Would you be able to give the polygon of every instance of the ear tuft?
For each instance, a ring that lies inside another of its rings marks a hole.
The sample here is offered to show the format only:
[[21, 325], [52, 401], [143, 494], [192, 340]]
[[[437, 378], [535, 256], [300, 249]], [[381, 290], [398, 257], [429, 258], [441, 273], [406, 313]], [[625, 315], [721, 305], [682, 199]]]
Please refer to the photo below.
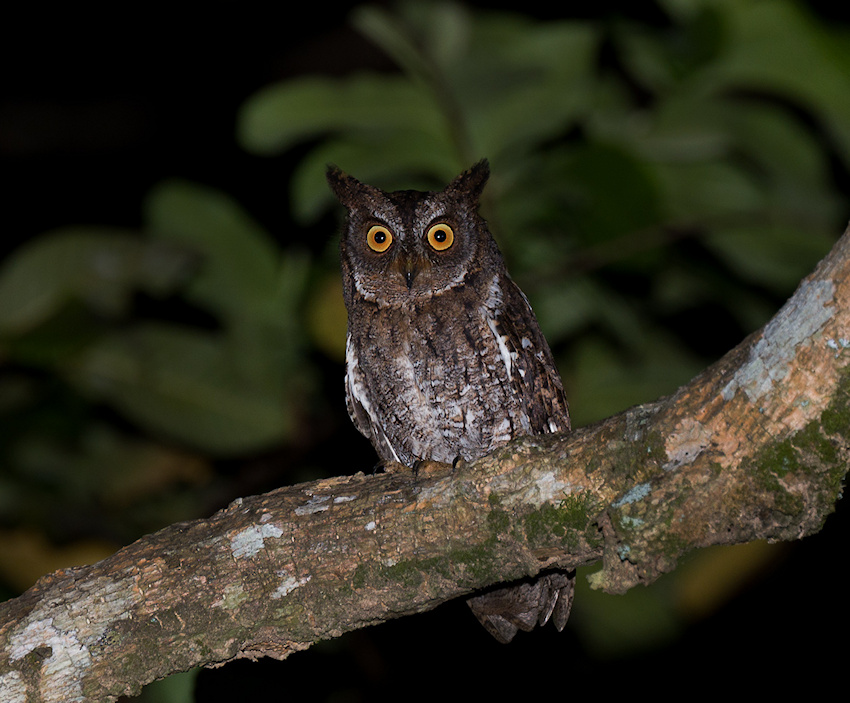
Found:
[[449, 185], [446, 190], [450, 190], [455, 191], [458, 195], [463, 194], [469, 197], [476, 202], [478, 201], [490, 175], [489, 163], [486, 158], [481, 160], [455, 178]]
[[344, 173], [341, 169], [334, 165], [329, 165], [326, 172], [326, 179], [337, 200], [346, 207], [350, 207], [350, 204], [355, 196], [357, 189], [356, 184], [360, 183], [353, 178]]

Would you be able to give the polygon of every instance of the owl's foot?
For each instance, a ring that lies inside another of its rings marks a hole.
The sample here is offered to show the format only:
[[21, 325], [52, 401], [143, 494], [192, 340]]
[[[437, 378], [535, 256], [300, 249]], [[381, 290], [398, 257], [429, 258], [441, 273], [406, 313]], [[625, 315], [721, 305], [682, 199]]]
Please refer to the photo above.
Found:
[[415, 478], [428, 478], [448, 475], [464, 468], [467, 464], [459, 456], [455, 461], [450, 464], [431, 460], [417, 460], [411, 468], [399, 462], [391, 461], [381, 461], [375, 466], [374, 473], [401, 474], [410, 473]]
[[427, 478], [448, 475], [454, 471], [454, 464], [449, 464], [431, 460], [419, 460], [414, 463], [413, 470], [414, 475], [418, 478], [423, 477]]
[[519, 629], [530, 631], [536, 626], [541, 626], [551, 619], [558, 631], [563, 630], [568, 618], [573, 600], [575, 571], [569, 573], [557, 571], [547, 573], [534, 580], [499, 588], [468, 599], [467, 603], [476, 617], [490, 634], [503, 643], [510, 642]]
[[464, 460], [462, 456], [458, 455], [452, 463], [452, 469], [455, 471], [461, 471], [468, 467], [469, 463], [465, 460]]
[[391, 461], [385, 461], [381, 460], [375, 467], [375, 473], [400, 474], [412, 471], [411, 468], [399, 462]]
[[380, 472], [390, 474], [412, 474], [414, 478], [442, 476], [452, 473], [455, 469], [455, 464], [450, 464], [429, 460], [418, 460], [410, 467], [399, 462], [387, 460], [378, 463], [375, 468], [375, 473]]

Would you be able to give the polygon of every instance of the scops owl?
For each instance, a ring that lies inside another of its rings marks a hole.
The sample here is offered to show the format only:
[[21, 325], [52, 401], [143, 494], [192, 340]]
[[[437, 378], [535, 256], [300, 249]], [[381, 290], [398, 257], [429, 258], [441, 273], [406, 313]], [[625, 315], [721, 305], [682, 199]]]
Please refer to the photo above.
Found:
[[[448, 463], [475, 460], [517, 436], [566, 431], [571, 427], [561, 378], [528, 301], [509, 276], [496, 243], [478, 212], [480, 195], [490, 173], [486, 159], [464, 172], [440, 192], [399, 191], [386, 192], [361, 182], [331, 166], [327, 174], [330, 187], [349, 214], [340, 239], [343, 287], [348, 316], [346, 359], [346, 396], [348, 411], [358, 430], [370, 439], [381, 459], [413, 467], [426, 460]], [[486, 592], [467, 601], [486, 629], [503, 642], [510, 641], [519, 629], [529, 630], [552, 619], [559, 630], [565, 626], [575, 585], [571, 574], [551, 572], [532, 580]]]

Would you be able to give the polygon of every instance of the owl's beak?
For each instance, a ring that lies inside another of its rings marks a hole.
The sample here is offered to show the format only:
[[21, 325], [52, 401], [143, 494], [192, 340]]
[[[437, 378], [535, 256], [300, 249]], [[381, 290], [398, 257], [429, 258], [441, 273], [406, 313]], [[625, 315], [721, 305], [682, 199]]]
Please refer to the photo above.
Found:
[[423, 260], [423, 258], [415, 253], [411, 254], [406, 251], [401, 251], [393, 263], [393, 268], [404, 280], [408, 290], [411, 290], [414, 282], [418, 275], [428, 266], [428, 262]]
[[413, 282], [420, 268], [416, 264], [416, 260], [412, 257], [405, 257], [405, 259], [402, 272], [407, 286], [408, 290], [412, 289]]

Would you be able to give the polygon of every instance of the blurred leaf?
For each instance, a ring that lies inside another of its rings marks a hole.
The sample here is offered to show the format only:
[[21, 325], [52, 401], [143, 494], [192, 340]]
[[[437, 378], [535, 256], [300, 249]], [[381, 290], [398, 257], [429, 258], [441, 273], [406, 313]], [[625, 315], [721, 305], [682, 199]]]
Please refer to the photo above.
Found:
[[[291, 428], [294, 398], [310, 388], [310, 376], [303, 360], [302, 306], [310, 259], [299, 253], [280, 254], [269, 236], [232, 199], [212, 189], [177, 181], [160, 185], [150, 196], [147, 212], [151, 228], [161, 241], [145, 239], [127, 232], [78, 228], [55, 232], [20, 249], [0, 271], [0, 332], [6, 333], [5, 351], [18, 361], [60, 371], [87, 394], [108, 402], [138, 423], [168, 437], [220, 453], [247, 451], [284, 439]], [[222, 331], [207, 333], [185, 325], [128, 322], [138, 290], [157, 296], [177, 293], [179, 283], [187, 296], [219, 319]]]
[[[680, 34], [672, 39], [668, 30], [621, 24], [616, 28], [615, 41], [622, 54], [624, 63], [629, 66], [645, 87], [656, 93], [673, 93], [697, 71], [715, 61], [724, 47], [726, 39], [723, 15], [718, 8], [703, 2], [689, 2], [689, 12], [681, 12]], [[675, 5], [675, 1], [662, 4]]]
[[77, 227], [64, 229], [47, 234], [23, 246], [4, 262], [0, 271], [0, 334], [12, 335], [27, 332], [42, 324], [73, 300], [80, 302], [99, 315], [115, 316], [126, 311], [135, 290], [140, 289], [155, 295], [162, 295], [172, 290], [186, 275], [192, 259], [186, 250], [169, 244], [146, 241], [125, 230]]
[[577, 211], [576, 232], [586, 245], [620, 236], [624, 233], [642, 229], [659, 221], [661, 215], [659, 198], [652, 170], [643, 162], [616, 146], [599, 143], [588, 143], [575, 150], [571, 163], [567, 164], [568, 172], [562, 180], [562, 187], [572, 195], [574, 206]]
[[565, 383], [575, 426], [586, 425], [638, 404], [652, 401], [662, 395], [671, 393], [702, 370], [702, 363], [673, 341], [657, 331], [645, 330], [640, 339], [631, 341], [640, 345], [639, 352], [621, 352], [608, 342], [598, 337], [588, 335], [577, 344], [571, 363], [566, 368]]
[[678, 223], [712, 226], [719, 221], [728, 221], [733, 218], [752, 219], [759, 211], [764, 212], [768, 203], [764, 190], [753, 175], [727, 161], [718, 159], [713, 161], [701, 161], [657, 164], [657, 180], [662, 186], [669, 218]]
[[715, 92], [747, 87], [760, 91], [769, 91], [804, 105], [824, 120], [843, 148], [845, 158], [850, 157], [850, 46], [844, 37], [830, 32], [810, 16], [803, 3], [781, 0], [766, 2], [724, 0], [716, 6], [721, 7], [729, 32], [726, 52], [704, 73], [703, 86]]
[[[666, 196], [671, 215], [683, 220], [694, 220], [703, 213], [708, 226], [730, 214], [752, 212], [793, 217], [799, 227], [833, 221], [839, 215], [839, 198], [829, 190], [827, 156], [811, 132], [805, 129], [799, 119], [774, 105], [746, 99], [696, 99], [685, 92], [664, 98], [643, 132], [629, 136], [632, 142], [657, 168], [662, 183], [668, 184]], [[715, 182], [724, 182], [729, 186], [722, 191], [716, 191]]]
[[756, 284], [765, 286], [780, 293], [790, 291], [810, 272], [836, 240], [834, 235], [810, 231], [808, 237], [801, 237], [798, 229], [777, 224], [717, 228], [706, 238], [705, 243], [743, 277]]
[[437, 145], [445, 136], [446, 125], [427, 93], [401, 76], [382, 76], [363, 74], [342, 80], [318, 77], [301, 78], [269, 87], [259, 92], [243, 105], [239, 116], [238, 133], [241, 144], [250, 151], [265, 154], [279, 152], [311, 138], [331, 135], [344, 130], [360, 133], [367, 141], [403, 135], [410, 139], [423, 139]]
[[[233, 199], [213, 189], [174, 180], [155, 188], [148, 201], [147, 219], [155, 236], [176, 240], [200, 253], [199, 272], [189, 285], [187, 295], [220, 317], [224, 334], [202, 336], [188, 330], [167, 332], [164, 343], [178, 346], [146, 360], [147, 372], [163, 378], [158, 402], [169, 396], [168, 406], [179, 397], [178, 405], [160, 414], [157, 403], [147, 406], [134, 389], [132, 401], [124, 396], [130, 389], [113, 389], [114, 401], [135, 417], [164, 431], [164, 416], [176, 422], [171, 431], [202, 447], [212, 447], [217, 451], [244, 450], [282, 440], [291, 428], [292, 405], [311, 383], [303, 359], [304, 336], [302, 308], [311, 261], [304, 252], [280, 252], [269, 236]], [[203, 372], [203, 380], [192, 369], [194, 355]], [[193, 412], [181, 417], [180, 403], [188, 403]], [[178, 391], [178, 376], [188, 372], [185, 387]], [[231, 413], [243, 419], [231, 424]], [[150, 329], [138, 333], [150, 335]]]
[[517, 14], [501, 13], [478, 13], [473, 22], [468, 10], [457, 4], [444, 2], [430, 3], [408, 2], [399, 4], [397, 16], [374, 6], [358, 7], [353, 16], [353, 25], [394, 58], [407, 75], [430, 90], [432, 101], [447, 122], [455, 149], [455, 158], [465, 167], [484, 154], [497, 162], [505, 152], [553, 137], [586, 106], [591, 69], [599, 41], [598, 31], [576, 22], [535, 23]]
[[171, 181], [155, 186], [146, 203], [146, 218], [153, 234], [160, 238], [189, 245], [201, 254], [202, 260], [199, 271], [192, 281], [189, 290], [192, 298], [218, 312], [235, 315], [247, 314], [265, 316], [274, 314], [269, 310], [277, 301], [279, 253], [268, 234], [229, 197], [216, 190], [188, 182]]
[[[743, 334], [756, 330], [768, 321], [776, 313], [776, 303], [772, 304], [750, 286], [728, 278], [719, 276], [715, 267], [693, 265], [689, 267], [670, 267], [661, 272], [653, 281], [651, 298], [657, 311], [666, 318], [670, 316], [684, 315], [700, 326], [706, 325], [694, 311], [713, 306], [726, 311], [732, 318], [736, 319]], [[715, 330], [719, 334], [725, 330]]]
[[70, 302], [67, 306], [61, 307], [49, 318], [31, 330], [22, 330], [16, 335], [7, 337], [3, 342], [3, 352], [10, 359], [19, 364], [40, 368], [53, 369], [74, 354], [78, 353], [99, 336], [109, 325], [109, 321], [99, 316], [93, 316], [91, 311], [81, 305]]
[[352, 25], [389, 55], [410, 75], [420, 80], [427, 85], [437, 79], [436, 70], [442, 71], [455, 69], [463, 59], [472, 25], [469, 12], [461, 5], [449, 2], [435, 2], [428, 4], [403, 1], [396, 6], [397, 13], [390, 13], [376, 6], [364, 5], [354, 9], [352, 16]]
[[535, 313], [547, 339], [552, 344], [574, 335], [584, 328], [596, 322], [599, 312], [607, 293], [598, 287], [593, 280], [587, 277], [573, 277], [560, 286], [547, 287], [545, 291], [530, 297]]
[[514, 15], [483, 15], [477, 28], [470, 54], [462, 69], [454, 68], [446, 72], [459, 104], [467, 116], [474, 156], [485, 155], [508, 169], [513, 160], [531, 149], [539, 148], [551, 140], [559, 138], [588, 111], [593, 99], [594, 68], [601, 39], [599, 31], [590, 25], [574, 22], [533, 23]]
[[[757, 162], [769, 177], [793, 182], [798, 187], [806, 185], [805, 198], [828, 194], [829, 163], [827, 155], [813, 133], [807, 129], [802, 120], [790, 112], [768, 103], [744, 100], [735, 101], [727, 113], [728, 127], [735, 137], [741, 149]], [[790, 191], [783, 196], [794, 196]]]
[[46, 484], [64, 485], [66, 491], [80, 495], [96, 496], [103, 507], [129, 504], [178, 484], [201, 484], [209, 478], [209, 467], [206, 461], [193, 454], [129, 436], [102, 422], [87, 422], [74, 436], [36, 431], [33, 426], [12, 443], [12, 456], [23, 474], [37, 478]]
[[166, 437], [173, 437], [218, 454], [231, 454], [248, 451], [282, 440], [291, 428], [291, 412], [279, 385], [253, 382], [242, 370], [243, 364], [237, 359], [241, 350], [229, 348], [221, 334], [156, 323], [147, 323], [105, 337], [79, 357], [68, 370], [68, 376], [82, 391], [112, 403], [130, 418]]

